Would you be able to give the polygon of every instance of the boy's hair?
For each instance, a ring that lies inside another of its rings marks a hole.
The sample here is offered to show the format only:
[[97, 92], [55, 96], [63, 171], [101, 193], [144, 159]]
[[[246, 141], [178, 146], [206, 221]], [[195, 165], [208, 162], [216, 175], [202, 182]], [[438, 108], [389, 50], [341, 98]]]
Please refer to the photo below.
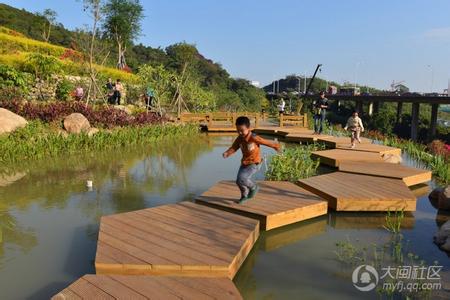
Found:
[[236, 126], [240, 126], [243, 125], [247, 127], [250, 127], [250, 121], [248, 117], [244, 116], [241, 116], [237, 118], [235, 124]]
[[359, 113], [358, 110], [353, 110], [352, 113], [352, 115], [356, 113], [360, 114]]
[[319, 95], [325, 95], [325, 92], [324, 91], [320, 91]]

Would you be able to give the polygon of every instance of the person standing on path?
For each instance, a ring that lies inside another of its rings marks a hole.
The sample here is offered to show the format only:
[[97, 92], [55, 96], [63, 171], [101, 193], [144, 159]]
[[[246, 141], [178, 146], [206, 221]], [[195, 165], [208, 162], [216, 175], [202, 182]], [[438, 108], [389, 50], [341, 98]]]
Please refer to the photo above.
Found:
[[241, 198], [235, 202], [241, 204], [255, 196], [258, 190], [258, 187], [256, 183], [252, 181], [252, 176], [259, 171], [261, 164], [260, 145], [264, 145], [272, 148], [280, 152], [280, 144], [265, 140], [250, 131], [250, 122], [249, 117], [241, 116], [236, 119], [236, 128], [239, 135], [228, 150], [223, 153], [223, 157], [226, 158], [232, 155], [239, 149], [241, 149], [243, 156], [241, 161], [241, 165], [238, 172], [236, 182], [241, 192]]
[[328, 100], [325, 96], [325, 94], [322, 90], [319, 95], [320, 95], [320, 99], [314, 103], [313, 108], [314, 106], [314, 134], [321, 134], [323, 130], [323, 123], [325, 122], [326, 116], [326, 111], [328, 108]]
[[109, 104], [113, 104], [115, 103], [114, 94], [114, 85], [111, 78], [108, 78], [108, 80], [105, 86], [107, 92], [107, 96], [108, 102]]
[[353, 111], [352, 115], [348, 120], [346, 125], [343, 129], [348, 130], [351, 132], [351, 149], [355, 148], [355, 141], [357, 141], [361, 144], [360, 133], [364, 131], [364, 127], [362, 121], [359, 117], [357, 111]]
[[283, 114], [284, 114], [285, 108], [286, 103], [285, 102], [283, 98], [281, 98], [281, 100], [279, 104], [278, 105], [278, 110], [280, 115]]
[[117, 79], [116, 82], [114, 89], [114, 97], [115, 103], [116, 105], [120, 105], [121, 97], [122, 97], [123, 89], [124, 89], [120, 79]]

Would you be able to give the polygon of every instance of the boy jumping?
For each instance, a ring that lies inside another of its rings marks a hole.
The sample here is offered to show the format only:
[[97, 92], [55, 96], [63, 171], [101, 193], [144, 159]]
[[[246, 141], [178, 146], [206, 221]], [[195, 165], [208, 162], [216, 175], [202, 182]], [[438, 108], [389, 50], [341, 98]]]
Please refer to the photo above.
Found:
[[355, 141], [357, 141], [361, 143], [360, 137], [360, 133], [364, 131], [364, 127], [362, 123], [362, 120], [358, 117], [358, 113], [357, 111], [353, 111], [352, 115], [348, 120], [346, 125], [343, 129], [351, 131], [351, 148], [355, 148]]
[[280, 145], [266, 140], [251, 132], [250, 127], [250, 120], [244, 116], [236, 118], [236, 128], [239, 135], [228, 150], [223, 153], [223, 157], [226, 158], [230, 156], [240, 148], [243, 155], [237, 177], [236, 182], [241, 192], [241, 198], [236, 202], [241, 204], [254, 197], [258, 190], [257, 184], [250, 179], [260, 168], [261, 159], [260, 152], [260, 145], [264, 145], [272, 148], [278, 151], [280, 150]]

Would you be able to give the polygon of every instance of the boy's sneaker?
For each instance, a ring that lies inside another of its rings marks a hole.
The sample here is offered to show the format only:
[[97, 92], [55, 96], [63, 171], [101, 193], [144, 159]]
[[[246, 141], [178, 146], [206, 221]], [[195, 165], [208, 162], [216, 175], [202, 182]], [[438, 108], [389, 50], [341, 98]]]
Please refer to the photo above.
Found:
[[254, 185], [256, 186], [252, 189], [251, 188], [248, 196], [248, 199], [250, 199], [254, 197], [258, 191], [259, 189], [258, 185]]
[[244, 196], [243, 196], [237, 201], [235, 202], [238, 204], [242, 204], [246, 202], [248, 199], [249, 201], [249, 198]]
[[352, 144], [350, 148], [353, 149], [355, 148], [355, 144]]

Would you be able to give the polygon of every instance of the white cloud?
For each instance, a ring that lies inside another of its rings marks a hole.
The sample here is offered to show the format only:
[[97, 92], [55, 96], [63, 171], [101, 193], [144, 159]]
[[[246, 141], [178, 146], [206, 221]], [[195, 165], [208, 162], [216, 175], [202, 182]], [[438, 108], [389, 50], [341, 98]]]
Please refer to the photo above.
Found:
[[433, 39], [450, 39], [450, 27], [442, 27], [440, 28], [434, 28], [429, 30], [424, 33], [424, 37], [426, 38]]

